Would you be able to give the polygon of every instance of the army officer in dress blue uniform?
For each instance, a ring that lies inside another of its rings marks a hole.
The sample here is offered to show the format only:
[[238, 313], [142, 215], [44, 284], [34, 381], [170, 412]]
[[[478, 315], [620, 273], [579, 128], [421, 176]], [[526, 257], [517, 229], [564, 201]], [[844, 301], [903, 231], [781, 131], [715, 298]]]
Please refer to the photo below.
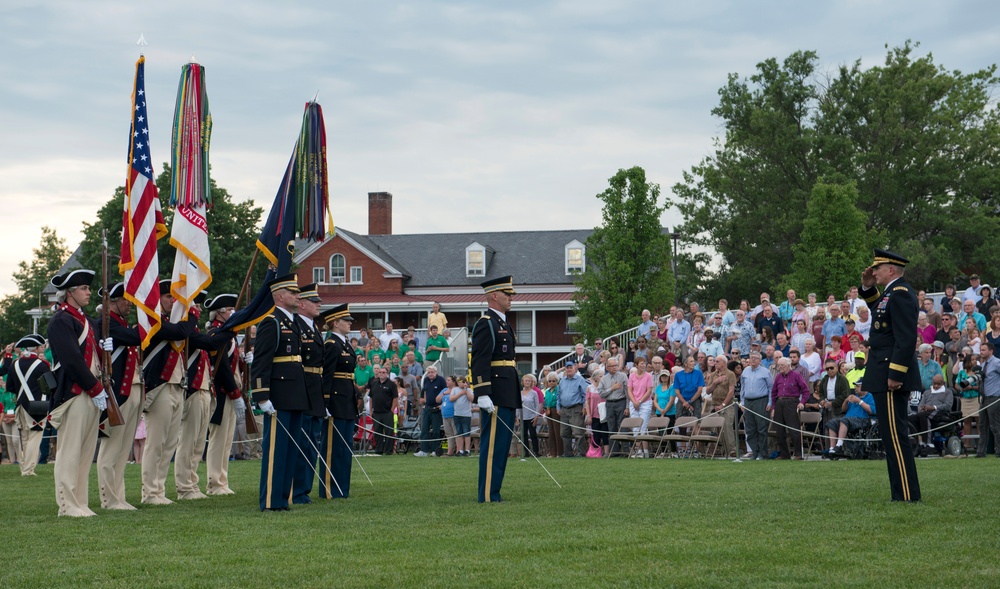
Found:
[[[321, 299], [318, 294], [316, 282], [300, 288], [299, 301], [299, 312], [296, 317], [300, 332], [300, 347], [307, 394], [309, 398], [311, 409], [303, 413], [300, 433], [303, 439], [299, 442], [303, 453], [298, 457], [293, 479], [293, 504], [307, 504], [312, 502], [309, 497], [317, 471], [317, 459], [322, 423], [327, 414], [323, 398], [323, 371], [324, 345], [319, 325], [314, 323], [319, 317]], [[321, 475], [325, 468], [319, 471]]]
[[251, 365], [251, 378], [254, 400], [265, 414], [262, 444], [262, 462], [260, 482], [260, 510], [287, 511], [293, 482], [294, 468], [301, 451], [294, 434], [300, 431], [302, 412], [310, 410], [300, 352], [300, 331], [293, 315], [298, 308], [298, 288], [295, 275], [291, 274], [276, 278], [269, 283], [276, 308], [272, 314], [259, 323], [254, 348], [254, 360]]
[[514, 293], [511, 275], [486, 281], [481, 284], [487, 297], [488, 311], [475, 322], [472, 334], [471, 368], [474, 396], [481, 412], [481, 439], [478, 487], [478, 499], [479, 503], [503, 501], [500, 495], [517, 409], [521, 407], [520, 383], [515, 361], [516, 335], [506, 319]]
[[908, 260], [892, 252], [874, 249], [875, 262], [862, 273], [862, 288], [859, 293], [873, 310], [869, 341], [870, 351], [862, 384], [863, 390], [874, 394], [880, 434], [886, 454], [892, 501], [915, 502], [921, 498], [913, 454], [908, 437], [907, 406], [910, 392], [922, 390], [917, 362], [916, 351], [918, 305], [915, 290], [902, 278]]
[[359, 412], [362, 397], [355, 384], [354, 375], [356, 356], [347, 339], [353, 319], [347, 304], [341, 304], [321, 313], [320, 320], [331, 332], [324, 346], [323, 394], [328, 417], [322, 431], [320, 451], [326, 466], [321, 472], [319, 493], [322, 498], [347, 498], [350, 490], [354, 428]]

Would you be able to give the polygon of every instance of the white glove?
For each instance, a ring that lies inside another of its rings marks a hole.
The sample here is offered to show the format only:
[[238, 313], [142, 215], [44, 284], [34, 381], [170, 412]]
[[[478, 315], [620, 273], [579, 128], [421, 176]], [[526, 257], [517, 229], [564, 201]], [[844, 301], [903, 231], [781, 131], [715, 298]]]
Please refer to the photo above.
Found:
[[107, 403], [108, 395], [103, 389], [98, 395], [91, 398], [94, 404], [98, 409], [100, 411], [104, 411], [107, 407]]
[[113, 352], [114, 348], [113, 342], [113, 338], [109, 337], [108, 338], [100, 340], [99, 344], [104, 351], [109, 352]]
[[245, 401], [242, 396], [235, 399], [234, 404], [234, 408], [237, 413], [245, 411], [246, 407]]
[[253, 361], [253, 351], [250, 351], [245, 354], [243, 358], [244, 360], [247, 364], [251, 364]]
[[330, 414], [329, 409], [326, 409], [326, 418], [328, 418], [332, 417], [331, 412]]
[[483, 396], [478, 397], [477, 403], [481, 411], [489, 413], [494, 411], [495, 407], [492, 401], [489, 396]]
[[266, 414], [272, 414], [276, 413], [276, 410], [271, 402], [269, 400], [257, 404], [260, 410]]

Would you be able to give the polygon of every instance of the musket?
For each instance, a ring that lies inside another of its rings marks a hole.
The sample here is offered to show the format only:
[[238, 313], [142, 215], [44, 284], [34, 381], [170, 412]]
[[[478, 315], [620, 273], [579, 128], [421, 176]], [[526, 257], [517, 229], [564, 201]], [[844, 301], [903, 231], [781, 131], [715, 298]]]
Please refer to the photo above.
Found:
[[[113, 427], [124, 425], [124, 419], [117, 401], [112, 380], [112, 363], [111, 354], [102, 347], [101, 354], [101, 378], [104, 389], [108, 396], [106, 411], [109, 425]], [[102, 339], [107, 340], [109, 336], [110, 310], [110, 304], [108, 276], [108, 252], [105, 228], [102, 234], [102, 279], [104, 286], [102, 300]]]

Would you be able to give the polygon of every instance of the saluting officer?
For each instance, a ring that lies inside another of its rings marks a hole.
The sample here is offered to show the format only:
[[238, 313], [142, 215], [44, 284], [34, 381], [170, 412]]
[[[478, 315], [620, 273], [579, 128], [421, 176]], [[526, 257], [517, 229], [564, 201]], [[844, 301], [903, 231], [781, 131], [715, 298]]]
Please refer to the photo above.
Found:
[[87, 517], [97, 515], [88, 506], [89, 474], [97, 443], [98, 425], [101, 412], [106, 409], [108, 396], [100, 380], [100, 352], [95, 327], [82, 310], [89, 304], [91, 293], [90, 287], [95, 274], [92, 270], [78, 269], [52, 278], [51, 283], [57, 289], [58, 309], [49, 322], [48, 337], [52, 353], [56, 383], [50, 419], [59, 436], [59, 453], [54, 472], [56, 497], [60, 516]]
[[[135, 510], [134, 506], [127, 504], [124, 479], [125, 470], [133, 443], [143, 404], [143, 385], [141, 377], [139, 347], [142, 341], [137, 327], [128, 325], [127, 320], [132, 303], [124, 297], [125, 292], [124, 283], [119, 282], [108, 289], [109, 309], [109, 338], [112, 343], [111, 366], [112, 386], [125, 423], [121, 426], [109, 427], [102, 423], [101, 430], [106, 436], [101, 442], [97, 460], [99, 489], [102, 509]], [[103, 313], [97, 319], [98, 333], [103, 333]], [[98, 295], [103, 298], [103, 287]]]
[[269, 284], [276, 310], [258, 324], [251, 372], [254, 400], [265, 414], [262, 445], [263, 451], [259, 492], [261, 510], [288, 511], [293, 481], [294, 469], [300, 449], [296, 433], [300, 431], [302, 413], [311, 409], [306, 389], [300, 349], [301, 335], [294, 314], [299, 304], [299, 290], [294, 273], [271, 280]]
[[[205, 491], [207, 495], [234, 495], [228, 484], [228, 474], [229, 458], [238, 414], [245, 411], [246, 405], [242, 395], [242, 385], [239, 367], [240, 354], [236, 340], [232, 338], [222, 350], [210, 352], [213, 372], [214, 393], [211, 398], [210, 417], [208, 427], [208, 445], [206, 456], [207, 483]], [[205, 301], [204, 308], [209, 311], [210, 333], [217, 330], [231, 317], [238, 295], [226, 293]], [[247, 354], [247, 360], [252, 361], [252, 352]]]
[[171, 459], [175, 453], [179, 439], [184, 396], [185, 367], [179, 352], [174, 349], [173, 343], [180, 345], [192, 334], [197, 322], [196, 313], [189, 314], [189, 318], [175, 324], [168, 321], [175, 300], [170, 291], [170, 279], [164, 279], [159, 282], [160, 292], [161, 319], [159, 328], [151, 338], [143, 363], [143, 379], [147, 391], [143, 406], [147, 431], [147, 437], [141, 465], [142, 489], [142, 503], [152, 505], [167, 505], [173, 503], [165, 495], [165, 483]]
[[918, 310], [916, 292], [903, 278], [908, 259], [889, 251], [874, 249], [874, 263], [863, 271], [860, 295], [873, 309], [869, 342], [870, 350], [861, 387], [874, 395], [880, 434], [885, 449], [892, 500], [914, 502], [921, 498], [915, 463], [908, 436], [907, 406], [911, 391], [918, 391], [922, 389], [915, 348]]
[[16, 403], [15, 422], [20, 433], [20, 439], [8, 439], [8, 447], [12, 448], [12, 454], [17, 457], [22, 476], [35, 476], [35, 468], [38, 462], [39, 450], [51, 401], [38, 380], [51, 371], [48, 363], [43, 357], [45, 341], [40, 334], [29, 334], [20, 339], [15, 346], [21, 350], [20, 356], [12, 365], [7, 377], [6, 390], [15, 395]]
[[354, 381], [354, 371], [356, 364], [356, 356], [347, 339], [353, 319], [347, 304], [340, 304], [320, 314], [320, 319], [331, 332], [324, 345], [323, 395], [329, 417], [322, 431], [320, 452], [329, 467], [329, 472], [324, 468], [320, 478], [320, 498], [348, 498], [350, 488], [353, 448], [348, 444], [353, 444], [354, 427], [358, 417], [362, 396]]
[[487, 297], [488, 309], [473, 326], [471, 363], [474, 397], [481, 411], [481, 427], [478, 502], [501, 502], [500, 491], [504, 477], [517, 409], [521, 407], [520, 386], [515, 360], [516, 335], [506, 318], [514, 293], [511, 275], [486, 281], [481, 284]]
[[318, 294], [316, 282], [300, 288], [298, 313], [296, 317], [300, 331], [301, 339], [300, 345], [306, 389], [309, 398], [311, 409], [303, 413], [300, 434], [303, 439], [300, 443], [304, 456], [300, 454], [297, 460], [293, 483], [293, 504], [311, 504], [310, 495], [317, 470], [317, 460], [323, 420], [327, 417], [327, 413], [323, 397], [323, 373], [324, 345], [320, 329], [313, 321], [319, 317], [321, 299]]
[[[236, 335], [230, 331], [211, 330], [207, 333], [202, 332], [197, 325], [188, 339], [187, 352], [188, 356], [185, 398], [182, 409], [180, 437], [174, 461], [175, 484], [178, 500], [192, 500], [206, 498], [199, 488], [198, 465], [204, 452], [211, 409], [213, 378], [209, 353], [224, 349]], [[200, 319], [201, 306], [207, 299], [207, 293], [203, 291], [195, 297], [191, 311], [192, 315]]]

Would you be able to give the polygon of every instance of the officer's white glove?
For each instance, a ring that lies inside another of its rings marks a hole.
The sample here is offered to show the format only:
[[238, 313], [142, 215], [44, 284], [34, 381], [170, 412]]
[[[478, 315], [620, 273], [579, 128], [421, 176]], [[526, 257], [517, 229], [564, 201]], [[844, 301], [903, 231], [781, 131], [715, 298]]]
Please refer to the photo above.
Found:
[[251, 364], [253, 361], [253, 351], [248, 351], [244, 356], [244, 360], [247, 364]]
[[234, 408], [237, 413], [245, 411], [246, 406], [245, 402], [241, 396], [234, 400]]
[[271, 402], [268, 400], [258, 404], [260, 410], [266, 414], [272, 414], [276, 413], [276, 410]]
[[326, 418], [328, 418], [332, 417], [331, 413], [330, 413], [329, 409], [326, 409]]
[[495, 407], [492, 401], [489, 396], [483, 396], [478, 397], [477, 403], [481, 411], [489, 413], [494, 411]]
[[107, 407], [108, 394], [103, 390], [98, 395], [91, 398], [94, 404], [98, 409], [100, 411], [104, 411]]
[[113, 338], [109, 337], [108, 338], [100, 340], [100, 345], [103, 350], [107, 352], [113, 352], [114, 348], [113, 342]]

